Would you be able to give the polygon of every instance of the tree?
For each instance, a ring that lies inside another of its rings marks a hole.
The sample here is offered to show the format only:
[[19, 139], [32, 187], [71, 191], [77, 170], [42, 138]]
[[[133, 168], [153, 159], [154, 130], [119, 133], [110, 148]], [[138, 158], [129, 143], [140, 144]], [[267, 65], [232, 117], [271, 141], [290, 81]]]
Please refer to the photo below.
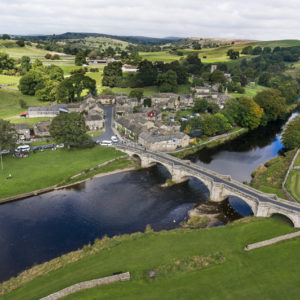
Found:
[[152, 106], [152, 102], [151, 98], [145, 98], [143, 103], [144, 107], [151, 107]]
[[52, 57], [53, 56], [49, 53], [46, 53], [45, 55], [45, 59], [51, 59]]
[[259, 84], [267, 87], [271, 85], [270, 84], [271, 74], [267, 72], [264, 72], [259, 76], [258, 83]]
[[248, 97], [244, 97], [239, 100], [239, 106], [238, 119], [239, 125], [243, 127], [252, 129], [257, 128], [260, 124], [261, 119], [263, 114], [263, 109], [252, 99]]
[[7, 34], [3, 34], [2, 37], [3, 40], [10, 40], [11, 39], [9, 35]]
[[25, 45], [25, 43], [23, 39], [19, 39], [21, 40], [17, 40], [16, 44], [20, 47], [24, 47]]
[[56, 93], [56, 99], [60, 102], [73, 102], [76, 98], [77, 102], [81, 100], [81, 94], [84, 89], [88, 89], [88, 91], [92, 94], [96, 94], [96, 81], [93, 79], [89, 77], [79, 73], [80, 74], [75, 74], [68, 78], [66, 78], [58, 85]]
[[263, 51], [261, 47], [259, 46], [258, 46], [254, 48], [252, 52], [252, 55], [258, 55], [262, 54], [262, 50]]
[[22, 56], [21, 61], [21, 67], [24, 73], [28, 72], [31, 69], [31, 65], [30, 61], [31, 61], [29, 56]]
[[217, 124], [217, 132], [220, 134], [227, 132], [230, 128], [231, 126], [228, 120], [224, 115], [220, 113], [216, 113], [214, 116], [215, 120]]
[[72, 112], [68, 114], [61, 114], [55, 117], [52, 122], [49, 129], [51, 135], [57, 143], [64, 143], [68, 149], [72, 146], [82, 146], [88, 143], [89, 137], [86, 133], [88, 129], [85, 124], [85, 120], [83, 114]]
[[158, 75], [157, 80], [157, 84], [158, 82], [160, 92], [177, 92], [178, 87], [177, 80], [177, 74], [173, 70], [169, 70], [165, 73], [161, 74]]
[[14, 69], [15, 65], [15, 63], [14, 59], [10, 58], [8, 54], [2, 53], [0, 51], [0, 72], [2, 72], [4, 70], [9, 70]]
[[251, 55], [253, 51], [253, 47], [251, 46], [247, 46], [243, 48], [241, 53], [247, 55]]
[[141, 83], [141, 86], [150, 86], [155, 85], [157, 78], [158, 72], [157, 67], [153, 65], [153, 63], [147, 60], [144, 60], [140, 62], [138, 66], [138, 71], [136, 76], [137, 80], [137, 81]]
[[17, 138], [17, 135], [14, 126], [8, 121], [1, 119], [0, 120], [0, 150], [1, 164], [1, 168], [3, 171], [3, 167], [2, 154], [1, 155], [2, 150], [10, 150], [14, 149]]
[[84, 53], [81, 51], [77, 53], [75, 57], [75, 65], [79, 66], [83, 66], [82, 65], [87, 63], [86, 60]]
[[213, 83], [226, 83], [226, 79], [224, 74], [225, 73], [219, 70], [216, 70], [212, 73], [211, 73], [210, 77], [210, 81]]
[[143, 89], [133, 89], [132, 91], [131, 89], [131, 93], [130, 91], [129, 97], [133, 98], [137, 98], [137, 99], [140, 103], [141, 98], [142, 98], [144, 93]]
[[56, 100], [57, 88], [59, 84], [59, 82], [58, 81], [48, 80], [44, 82], [44, 87], [41, 89], [37, 90], [37, 91], [35, 94], [39, 100], [44, 101], [54, 101]]
[[44, 76], [44, 75], [41, 69], [36, 69], [38, 70], [31, 70], [21, 77], [18, 88], [24, 95], [35, 95], [36, 91], [41, 87], [43, 86]]
[[200, 75], [202, 70], [203, 65], [200, 58], [199, 57], [198, 53], [193, 53], [188, 55], [184, 63], [184, 65], [186, 65], [188, 73], [194, 74], [196, 75]]
[[281, 140], [284, 146], [289, 149], [298, 148], [300, 147], [300, 117], [298, 116], [295, 118], [287, 124], [282, 134]]
[[120, 62], [112, 62], [105, 66], [103, 72], [103, 77], [102, 82], [103, 86], [107, 86], [112, 87], [119, 86], [120, 83], [122, 78], [122, 63]]
[[206, 112], [206, 111], [208, 107], [208, 103], [206, 99], [195, 99], [195, 103], [193, 109], [194, 112], [198, 113], [202, 113]]
[[269, 121], [275, 120], [279, 117], [285, 112], [286, 106], [285, 107], [286, 100], [281, 94], [279, 90], [273, 89], [268, 89], [258, 93], [254, 98], [255, 102], [264, 110], [264, 114], [262, 120], [262, 125], [266, 125]]
[[227, 52], [227, 56], [229, 56], [229, 58], [234, 60], [235, 59], [239, 58], [239, 51], [236, 51], [232, 49], [229, 49]]

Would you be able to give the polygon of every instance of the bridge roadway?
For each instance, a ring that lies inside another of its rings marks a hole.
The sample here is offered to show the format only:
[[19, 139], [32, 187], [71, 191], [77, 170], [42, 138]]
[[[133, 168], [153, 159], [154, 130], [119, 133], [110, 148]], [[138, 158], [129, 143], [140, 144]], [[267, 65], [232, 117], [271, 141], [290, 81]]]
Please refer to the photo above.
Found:
[[212, 171], [199, 166], [188, 161], [181, 160], [166, 154], [162, 153], [151, 152], [137, 147], [131, 146], [118, 145], [117, 147], [124, 151], [128, 150], [140, 156], [146, 156], [151, 157], [159, 163], [174, 164], [172, 165], [182, 167], [191, 172], [192, 177], [194, 172], [204, 176], [210, 178], [215, 182], [223, 184], [228, 187], [232, 189], [240, 191], [244, 194], [257, 199], [259, 203], [271, 204], [273, 206], [277, 206], [279, 210], [279, 214], [281, 208], [292, 212], [297, 214], [300, 219], [300, 203], [296, 203], [285, 200], [278, 197], [276, 195], [264, 193], [246, 185], [239, 182], [226, 175], [222, 175]]

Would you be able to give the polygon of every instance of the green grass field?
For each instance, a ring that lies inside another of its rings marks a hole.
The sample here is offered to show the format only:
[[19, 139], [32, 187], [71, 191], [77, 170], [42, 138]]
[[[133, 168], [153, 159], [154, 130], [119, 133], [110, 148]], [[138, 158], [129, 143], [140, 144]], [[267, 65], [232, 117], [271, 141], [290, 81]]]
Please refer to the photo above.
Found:
[[167, 51], [163, 51], [159, 52], [139, 52], [139, 54], [142, 58], [153, 62], [158, 61], [162, 61], [168, 63], [173, 61], [180, 60], [180, 59], [182, 56], [171, 54]]
[[[123, 154], [122, 153], [111, 148], [97, 146], [90, 149], [70, 149], [72, 150], [61, 149], [54, 151], [49, 150], [47, 151], [30, 154], [27, 158], [18, 159], [14, 158], [10, 155], [3, 156], [4, 170], [0, 170], [0, 182], [5, 183], [1, 185], [0, 194], [0, 198], [4, 198], [10, 196], [28, 192], [54, 185], [61, 182], [69, 177], [87, 169], [119, 156]], [[12, 174], [13, 178], [8, 180], [7, 178], [8, 174]]]
[[[158, 86], [148, 86], [150, 87], [146, 87], [142, 88], [144, 92], [144, 96], [148, 96], [152, 94], [156, 94], [159, 93], [159, 89]], [[189, 94], [190, 92], [190, 85], [188, 84], [184, 85], [179, 85], [177, 94]], [[112, 91], [115, 93], [126, 93], [128, 96], [133, 88], [112, 88]], [[97, 89], [99, 93], [102, 93], [103, 89], [105, 89], [108, 87], [102, 87]]]
[[96, 85], [98, 86], [102, 86], [103, 72], [94, 72], [96, 73], [91, 73], [85, 74], [89, 77], [95, 80], [96, 80]]
[[[300, 291], [299, 281], [300, 273], [299, 265], [300, 255], [299, 249], [300, 239], [298, 238], [267, 247], [247, 252], [243, 250], [246, 245], [291, 232], [293, 228], [282, 222], [272, 218], [264, 219], [248, 218], [231, 225], [206, 229], [199, 229], [187, 230], [179, 229], [167, 231], [128, 235], [97, 241], [94, 246], [86, 246], [81, 250], [69, 254], [45, 264], [42, 268], [37, 267], [6, 284], [0, 286], [4, 290], [18, 286], [22, 281], [31, 280], [15, 290], [3, 296], [3, 300], [14, 299], [38, 299], [76, 283], [110, 275], [116, 272], [130, 271], [132, 277], [130, 281], [120, 282], [83, 291], [69, 296], [63, 299], [128, 299], [132, 300], [153, 299], [181, 299], [282, 299], [283, 295], [288, 299], [298, 299]], [[152, 279], [148, 278], [147, 274], [148, 270], [157, 270], [156, 278]], [[210, 263], [205, 263], [207, 257], [212, 257]], [[43, 269], [45, 275], [41, 275], [39, 269]]]
[[19, 100], [22, 99], [26, 102], [27, 106], [32, 106], [49, 105], [49, 103], [40, 101], [34, 96], [32, 96], [22, 95], [21, 92], [17, 91], [12, 91], [5, 89], [0, 89], [0, 118], [14, 118], [20, 114], [21, 112], [26, 111], [26, 107], [25, 109], [20, 107]]
[[22, 123], [29, 124], [30, 128], [33, 128], [33, 125], [41, 121], [49, 120], [51, 118], [47, 117], [37, 117], [35, 118], [10, 118], [6, 119], [8, 120], [12, 123], [17, 124]]
[[296, 200], [299, 202], [300, 202], [300, 170], [292, 170], [289, 175], [288, 179], [286, 183], [286, 188], [289, 192], [294, 198]]
[[0, 76], [0, 85], [3, 84], [8, 84], [19, 83], [20, 77], [15, 76], [1, 75]]
[[245, 87], [245, 92], [244, 94], [236, 93], [229, 93], [235, 98], [248, 97], [252, 98], [256, 96], [256, 94], [267, 88], [259, 85], [256, 85], [252, 87]]

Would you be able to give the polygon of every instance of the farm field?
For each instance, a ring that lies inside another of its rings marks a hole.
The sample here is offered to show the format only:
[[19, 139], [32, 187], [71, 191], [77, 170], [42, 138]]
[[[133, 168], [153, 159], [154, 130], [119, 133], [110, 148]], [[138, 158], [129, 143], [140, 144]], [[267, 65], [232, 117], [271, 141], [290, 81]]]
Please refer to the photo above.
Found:
[[40, 101], [34, 96], [32, 96], [22, 95], [21, 92], [17, 91], [10, 91], [4, 88], [0, 89], [0, 118], [11, 118], [19, 115], [21, 112], [26, 111], [26, 107], [25, 109], [20, 107], [19, 101], [22, 99], [26, 102], [27, 106], [32, 106], [49, 105], [49, 103]]
[[176, 56], [178, 55], [171, 54], [167, 51], [162, 51], [160, 52], [139, 52], [139, 54], [142, 58], [153, 62], [158, 61], [162, 61], [168, 63], [173, 62], [171, 61], [181, 60], [179, 59], [183, 56]]
[[[294, 229], [281, 221], [271, 218], [264, 219], [246, 218], [227, 226], [204, 229], [185, 230], [179, 229], [168, 231], [139, 233], [114, 237], [96, 241], [94, 245], [86, 246], [82, 249], [63, 256], [25, 273], [15, 280], [11, 280], [11, 287], [17, 287], [22, 282], [30, 280], [1, 298], [5, 300], [12, 299], [39, 299], [73, 284], [84, 281], [111, 275], [115, 272], [124, 271], [129, 271], [131, 275], [131, 280], [85, 290], [69, 296], [63, 299], [163, 299], [187, 299], [198, 299], [200, 294], [202, 299], [281, 299], [283, 294], [290, 299], [296, 299], [300, 292], [299, 281], [300, 272], [297, 262], [300, 258], [299, 246], [300, 242], [298, 238], [248, 252], [242, 250], [246, 245], [295, 231]], [[148, 270], [153, 270], [157, 273], [155, 278], [148, 278]], [[5, 290], [10, 285], [4, 283], [1, 287]]]

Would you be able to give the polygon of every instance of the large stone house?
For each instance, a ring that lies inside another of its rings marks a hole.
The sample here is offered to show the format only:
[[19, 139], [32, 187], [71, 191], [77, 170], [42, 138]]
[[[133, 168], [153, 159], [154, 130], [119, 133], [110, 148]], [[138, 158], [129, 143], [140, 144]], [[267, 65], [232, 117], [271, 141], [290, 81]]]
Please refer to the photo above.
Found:
[[142, 132], [139, 136], [138, 139], [138, 143], [147, 149], [151, 151], [172, 151], [180, 147], [186, 147], [189, 145], [190, 137], [181, 132], [177, 132], [172, 134], [167, 134], [165, 135], [158, 132], [154, 132], [150, 133], [146, 132]]
[[86, 126], [88, 126], [90, 131], [96, 131], [100, 130], [104, 128], [104, 120], [103, 115], [102, 115], [98, 113], [91, 113], [93, 114], [88, 114], [85, 118], [85, 122]]

